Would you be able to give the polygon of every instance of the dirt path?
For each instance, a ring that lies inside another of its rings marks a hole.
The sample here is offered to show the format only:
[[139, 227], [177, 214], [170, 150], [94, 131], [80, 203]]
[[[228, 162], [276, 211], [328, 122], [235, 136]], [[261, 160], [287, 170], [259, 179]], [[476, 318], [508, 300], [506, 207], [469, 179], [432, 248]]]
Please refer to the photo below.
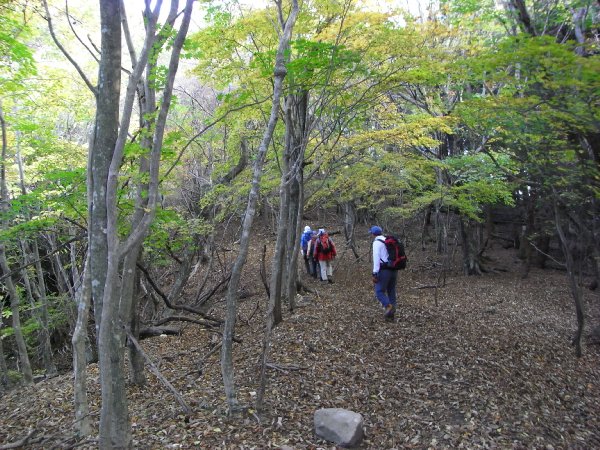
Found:
[[[286, 311], [284, 323], [274, 331], [265, 414], [259, 418], [251, 408], [235, 418], [226, 418], [217, 352], [207, 358], [199, 371], [199, 363], [217, 342], [219, 338], [189, 325], [183, 335], [142, 341], [162, 371], [195, 410], [192, 417], [184, 418], [175, 399], [150, 375], [148, 389], [131, 389], [129, 397], [136, 448], [277, 448], [312, 449], [333, 447], [315, 438], [312, 425], [314, 410], [324, 407], [346, 407], [364, 415], [367, 438], [361, 449], [415, 448], [600, 448], [600, 352], [598, 346], [586, 346], [584, 358], [577, 359], [569, 343], [575, 319], [563, 272], [534, 270], [526, 281], [514, 273], [498, 273], [467, 279], [455, 271], [448, 279], [447, 286], [439, 290], [438, 306], [434, 306], [434, 290], [418, 288], [433, 283], [437, 276], [424, 256], [413, 255], [410, 270], [400, 273], [399, 306], [395, 323], [385, 322], [372, 292], [368, 265], [343, 260], [336, 265], [334, 285], [307, 279], [307, 284], [318, 289], [318, 296], [308, 295], [299, 300], [299, 308], [291, 315]], [[59, 435], [42, 445], [68, 438], [72, 420], [72, 377], [64, 375], [2, 398], [0, 409], [0, 441], [13, 442], [26, 435], [30, 426], [39, 430], [37, 436]], [[255, 397], [257, 364], [262, 334], [263, 294], [242, 301], [238, 335], [244, 340], [235, 350], [239, 402], [251, 406]], [[95, 413], [98, 406], [96, 367], [92, 365], [90, 391]], [[79, 448], [95, 448], [93, 441]], [[252, 315], [258, 303], [260, 313]]]

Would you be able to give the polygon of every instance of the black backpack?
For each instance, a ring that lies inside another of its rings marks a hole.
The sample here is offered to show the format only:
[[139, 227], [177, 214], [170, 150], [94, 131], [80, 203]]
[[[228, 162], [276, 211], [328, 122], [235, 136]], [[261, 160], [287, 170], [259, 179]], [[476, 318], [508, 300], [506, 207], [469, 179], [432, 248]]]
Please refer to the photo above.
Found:
[[404, 247], [403, 243], [396, 238], [394, 235], [389, 235], [385, 237], [384, 242], [389, 255], [388, 262], [383, 264], [385, 269], [394, 270], [402, 270], [406, 269], [407, 263], [407, 258]]

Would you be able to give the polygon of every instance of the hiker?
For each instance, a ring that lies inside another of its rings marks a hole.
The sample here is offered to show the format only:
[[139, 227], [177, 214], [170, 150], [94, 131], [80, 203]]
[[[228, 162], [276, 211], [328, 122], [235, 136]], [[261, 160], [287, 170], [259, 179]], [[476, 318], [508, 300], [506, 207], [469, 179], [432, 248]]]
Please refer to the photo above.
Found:
[[320, 269], [318, 261], [315, 257], [314, 254], [316, 246], [317, 235], [317, 231], [312, 230], [311, 238], [307, 245], [307, 252], [309, 263], [310, 273], [314, 279], [315, 278], [320, 277]]
[[369, 231], [374, 237], [372, 246], [373, 258], [372, 280], [374, 284], [375, 296], [384, 308], [384, 317], [388, 320], [393, 320], [395, 315], [397, 299], [396, 293], [397, 277], [398, 273], [397, 270], [389, 270], [385, 268], [389, 258], [385, 243], [385, 239], [382, 228], [378, 226], [372, 226]]
[[336, 251], [335, 246], [325, 229], [319, 229], [316, 242], [314, 258], [318, 260], [320, 268], [321, 280], [333, 283], [332, 275], [333, 271], [332, 262], [336, 255]]
[[310, 226], [305, 226], [303, 234], [301, 236], [301, 240], [300, 242], [302, 255], [305, 263], [305, 267], [308, 274], [312, 275], [307, 248], [307, 247], [312, 235], [312, 231]]

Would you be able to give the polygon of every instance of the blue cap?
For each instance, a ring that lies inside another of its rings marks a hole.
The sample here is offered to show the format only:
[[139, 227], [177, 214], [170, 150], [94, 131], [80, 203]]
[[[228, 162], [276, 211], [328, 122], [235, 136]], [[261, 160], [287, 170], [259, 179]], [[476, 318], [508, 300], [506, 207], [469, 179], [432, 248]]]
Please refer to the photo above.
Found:
[[377, 226], [372, 226], [369, 231], [370, 234], [377, 235], [381, 235], [383, 231], [381, 227]]

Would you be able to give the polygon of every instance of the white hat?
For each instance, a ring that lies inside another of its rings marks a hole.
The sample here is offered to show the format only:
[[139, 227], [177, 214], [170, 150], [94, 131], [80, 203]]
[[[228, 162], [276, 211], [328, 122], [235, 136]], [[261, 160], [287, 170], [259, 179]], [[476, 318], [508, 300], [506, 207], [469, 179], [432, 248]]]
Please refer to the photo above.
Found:
[[304, 229], [305, 234], [306, 232], [310, 232], [311, 230], [310, 226], [305, 226]]
[[326, 229], [322, 228], [318, 230], [318, 234], [320, 235], [325, 234], [325, 230]]

